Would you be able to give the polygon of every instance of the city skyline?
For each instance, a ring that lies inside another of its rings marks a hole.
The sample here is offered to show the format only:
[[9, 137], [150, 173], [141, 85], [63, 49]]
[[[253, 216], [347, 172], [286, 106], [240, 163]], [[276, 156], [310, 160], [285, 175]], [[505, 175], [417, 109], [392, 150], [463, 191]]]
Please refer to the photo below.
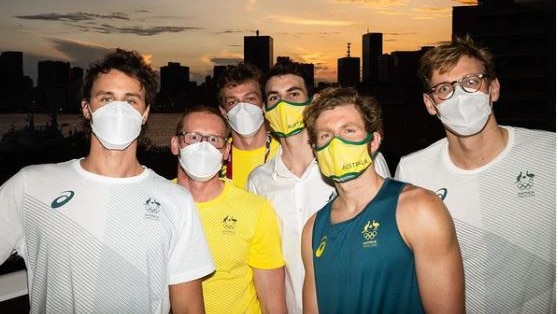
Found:
[[72, 67], [87, 68], [89, 63], [98, 59], [109, 50], [119, 48], [139, 50], [150, 62], [156, 70], [170, 62], [177, 62], [190, 68], [190, 80], [199, 82], [212, 73], [214, 65], [233, 64], [243, 59], [243, 36], [254, 36], [258, 29], [261, 36], [272, 36], [274, 43], [274, 60], [279, 56], [289, 56], [295, 61], [315, 64], [316, 81], [336, 81], [337, 59], [346, 56], [347, 43], [351, 42], [351, 56], [362, 57], [362, 35], [368, 32], [384, 33], [384, 53], [419, 50], [423, 46], [430, 46], [451, 38], [451, 15], [453, 6], [476, 5], [477, 1], [465, 0], [444, 1], [440, 0], [417, 1], [405, 0], [339, 0], [325, 1], [313, 0], [301, 2], [288, 1], [250, 0], [233, 3], [212, 1], [184, 3], [165, 0], [159, 2], [154, 6], [152, 2], [142, 1], [112, 3], [105, 0], [96, 1], [94, 5], [66, 0], [51, 0], [47, 3], [33, 0], [2, 3], [0, 30], [0, 51], [22, 51], [24, 59], [24, 73], [37, 82], [37, 61], [56, 60], [70, 62]]

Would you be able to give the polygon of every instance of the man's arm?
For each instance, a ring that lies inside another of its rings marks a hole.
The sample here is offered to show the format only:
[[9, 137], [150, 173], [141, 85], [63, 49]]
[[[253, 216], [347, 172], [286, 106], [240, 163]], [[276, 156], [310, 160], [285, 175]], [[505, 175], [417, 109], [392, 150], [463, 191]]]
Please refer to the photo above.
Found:
[[263, 313], [287, 313], [285, 297], [285, 274], [284, 267], [268, 270], [253, 268], [254, 278], [254, 283]]
[[312, 231], [316, 215], [314, 214], [305, 225], [302, 234], [302, 255], [305, 271], [305, 275], [303, 285], [303, 312], [311, 314], [318, 313], [317, 297], [314, 276], [314, 272], [312, 250]]
[[205, 313], [201, 280], [202, 279], [198, 279], [187, 282], [169, 286], [171, 306], [171, 311], [173, 314], [194, 313]]
[[424, 308], [427, 313], [465, 313], [465, 308], [464, 302], [465, 298], [464, 274], [460, 250], [452, 219], [447, 209], [443, 203], [433, 192], [413, 186], [407, 186], [401, 195], [400, 201], [397, 210], [397, 224], [405, 240], [414, 252], [417, 277], [421, 297]]

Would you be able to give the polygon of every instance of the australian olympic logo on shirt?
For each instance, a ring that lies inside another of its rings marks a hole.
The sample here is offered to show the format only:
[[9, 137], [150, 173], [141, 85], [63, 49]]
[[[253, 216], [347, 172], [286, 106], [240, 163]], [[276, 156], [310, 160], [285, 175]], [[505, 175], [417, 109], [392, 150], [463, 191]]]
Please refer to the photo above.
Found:
[[148, 219], [155, 220], [159, 220], [160, 216], [159, 217], [161, 204], [155, 199], [150, 197], [146, 200], [144, 204], [145, 208], [145, 218]]
[[223, 228], [223, 234], [227, 234], [234, 235], [236, 227], [237, 219], [235, 218], [231, 215], [227, 215], [227, 216], [223, 218], [222, 222]]
[[528, 170], [524, 172], [522, 171], [517, 175], [515, 180], [515, 184], [518, 189], [518, 196], [521, 197], [531, 197], [535, 196], [535, 191], [533, 190], [534, 186], [534, 182], [535, 174], [531, 173]]
[[377, 246], [377, 242], [376, 238], [380, 224], [378, 221], [374, 220], [370, 221], [370, 219], [363, 228], [362, 233], [364, 239], [363, 244], [364, 248]]

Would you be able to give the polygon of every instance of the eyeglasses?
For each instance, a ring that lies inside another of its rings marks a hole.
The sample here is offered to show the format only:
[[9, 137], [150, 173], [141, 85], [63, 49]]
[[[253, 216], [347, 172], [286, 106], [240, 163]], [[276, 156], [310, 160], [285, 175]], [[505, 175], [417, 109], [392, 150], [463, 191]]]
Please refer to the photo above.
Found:
[[226, 138], [216, 135], [204, 135], [200, 133], [196, 132], [187, 132], [183, 131], [175, 135], [178, 136], [182, 136], [184, 140], [185, 144], [189, 145], [191, 144], [198, 143], [204, 141], [208, 142], [218, 149], [222, 149], [226, 142]]
[[430, 89], [430, 93], [442, 100], [446, 100], [452, 97], [455, 91], [455, 84], [458, 83], [465, 92], [472, 93], [479, 91], [482, 86], [483, 79], [491, 77], [485, 74], [468, 74], [463, 77], [459, 80], [451, 82], [444, 82], [437, 84]]

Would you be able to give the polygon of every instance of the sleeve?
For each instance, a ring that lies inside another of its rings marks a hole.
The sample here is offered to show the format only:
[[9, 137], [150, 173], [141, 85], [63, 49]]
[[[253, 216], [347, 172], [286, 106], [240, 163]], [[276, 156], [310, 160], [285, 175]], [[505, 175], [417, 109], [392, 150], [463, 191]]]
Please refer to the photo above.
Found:
[[281, 267], [285, 265], [284, 260], [282, 255], [281, 240], [279, 229], [278, 220], [274, 210], [271, 205], [267, 200], [262, 200], [262, 208], [260, 211], [255, 230], [254, 236], [250, 244], [247, 261], [250, 266], [259, 269], [272, 269]]
[[[20, 171], [3, 184], [0, 188], [0, 264], [10, 257], [13, 252], [22, 249], [24, 244], [23, 219], [23, 198], [25, 182], [24, 172]], [[22, 254], [26, 252], [18, 252]]]
[[256, 181], [255, 176], [256, 178], [255, 171], [257, 168], [253, 171], [252, 171], [248, 178], [246, 189], [248, 191], [257, 195], [259, 195], [258, 193], [257, 186], [255, 182]]
[[403, 169], [403, 158], [401, 158], [400, 161], [397, 166], [395, 174], [394, 179], [400, 181], [405, 181], [405, 175]]
[[184, 203], [186, 206], [182, 209], [184, 212], [182, 225], [178, 232], [176, 243], [174, 249], [171, 253], [169, 264], [169, 284], [177, 284], [198, 279], [211, 273], [216, 269], [211, 256], [193, 200], [190, 196]]
[[385, 178], [391, 178], [391, 173], [387, 163], [382, 153], [378, 152], [374, 157], [374, 164], [376, 172]]

